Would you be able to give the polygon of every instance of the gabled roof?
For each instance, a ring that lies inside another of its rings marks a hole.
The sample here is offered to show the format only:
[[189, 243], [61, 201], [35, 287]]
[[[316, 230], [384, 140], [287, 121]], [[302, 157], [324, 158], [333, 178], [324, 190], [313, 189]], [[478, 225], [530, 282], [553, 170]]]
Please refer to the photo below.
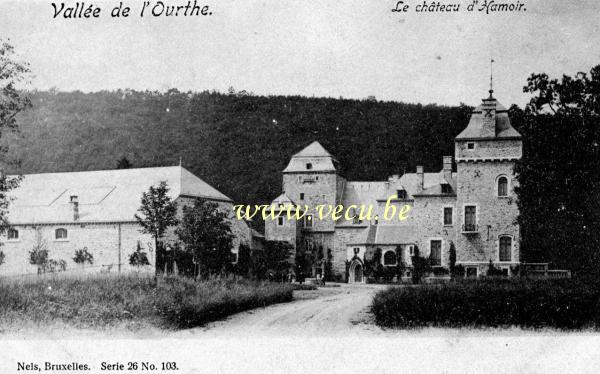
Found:
[[287, 210], [289, 206], [291, 208], [289, 209], [295, 208], [296, 204], [284, 193], [283, 193], [271, 202], [270, 209], [275, 210]]
[[377, 225], [377, 231], [373, 245], [374, 244], [378, 245], [403, 244], [408, 244], [416, 242], [416, 234], [418, 231], [414, 226], [400, 225]]
[[[520, 138], [521, 136], [511, 125], [507, 109], [494, 98], [490, 95], [488, 99], [483, 99], [483, 103], [473, 110], [468, 126], [456, 137], [457, 140], [474, 139], [485, 139]], [[493, 115], [494, 127], [486, 126], [485, 121], [488, 115]], [[493, 111], [489, 112], [490, 108]]]
[[128, 222], [135, 221], [134, 217], [140, 205], [142, 193], [148, 191], [149, 187], [165, 181], [169, 188], [169, 195], [173, 199], [183, 196], [203, 198], [210, 200], [232, 202], [229, 198], [199, 178], [180, 166], [166, 167], [127, 169], [34, 174], [24, 175], [19, 187], [9, 192], [9, 196], [13, 199], [10, 203], [8, 219], [11, 224], [73, 223], [73, 208], [70, 202], [70, 196], [77, 196], [79, 204], [79, 223], [94, 222]]
[[333, 157], [318, 141], [314, 141], [299, 152], [293, 155], [292, 157]]

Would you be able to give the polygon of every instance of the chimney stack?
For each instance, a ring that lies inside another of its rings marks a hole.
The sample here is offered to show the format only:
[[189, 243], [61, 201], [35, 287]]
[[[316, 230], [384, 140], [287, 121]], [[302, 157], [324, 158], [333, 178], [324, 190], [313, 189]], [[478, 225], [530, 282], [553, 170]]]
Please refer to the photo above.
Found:
[[79, 219], [79, 207], [78, 196], [74, 195], [70, 196], [70, 204], [72, 204], [73, 214], [73, 219], [74, 221], [78, 221]]
[[416, 167], [417, 181], [417, 193], [421, 193], [423, 192], [424, 184], [424, 171], [423, 166], [418, 166]]
[[443, 156], [443, 176], [445, 180], [449, 183], [450, 183], [452, 176], [452, 156]]

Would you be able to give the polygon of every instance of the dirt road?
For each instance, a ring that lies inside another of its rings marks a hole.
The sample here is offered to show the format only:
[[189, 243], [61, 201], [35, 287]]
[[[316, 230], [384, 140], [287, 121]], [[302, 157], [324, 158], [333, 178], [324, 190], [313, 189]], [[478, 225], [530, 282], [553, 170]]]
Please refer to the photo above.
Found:
[[381, 330], [369, 321], [371, 317], [368, 311], [373, 295], [384, 287], [375, 285], [349, 285], [343, 284], [339, 287], [326, 287], [320, 288], [316, 291], [294, 291], [294, 302], [274, 305], [237, 314], [225, 320], [214, 322], [206, 326], [181, 332], [182, 335], [196, 335], [200, 333], [206, 336], [236, 336], [279, 335], [294, 336], [303, 335], [307, 336], [341, 334], [346, 335], [355, 333], [363, 335], [367, 332], [377, 333]]

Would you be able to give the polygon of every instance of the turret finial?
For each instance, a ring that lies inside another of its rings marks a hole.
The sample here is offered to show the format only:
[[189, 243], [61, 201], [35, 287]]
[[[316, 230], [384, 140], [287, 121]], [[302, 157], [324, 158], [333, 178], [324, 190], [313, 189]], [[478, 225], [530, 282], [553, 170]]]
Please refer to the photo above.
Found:
[[495, 62], [493, 58], [490, 61], [490, 91], [489, 89], [490, 98], [493, 98], [493, 63]]

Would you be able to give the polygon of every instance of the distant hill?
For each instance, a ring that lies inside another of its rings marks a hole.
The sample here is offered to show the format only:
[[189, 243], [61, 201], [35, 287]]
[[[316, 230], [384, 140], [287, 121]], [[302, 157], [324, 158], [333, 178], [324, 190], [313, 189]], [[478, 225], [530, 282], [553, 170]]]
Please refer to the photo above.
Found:
[[210, 92], [186, 93], [173, 90], [163, 93], [121, 90], [112, 92], [83, 93], [79, 92], [36, 92], [32, 94], [33, 108], [19, 116], [20, 134], [4, 134], [3, 143], [9, 145], [8, 157], [20, 160], [20, 165], [9, 171], [24, 173], [105, 169], [115, 168], [119, 159], [124, 156], [136, 167], [177, 165], [181, 156], [183, 166], [240, 203], [267, 203], [281, 192], [281, 173], [292, 155], [314, 140], [320, 141], [341, 163], [341, 174], [352, 180], [381, 180], [390, 175], [414, 170], [416, 165], [424, 165], [427, 172], [440, 170], [442, 155], [453, 155], [453, 138], [466, 126], [471, 108], [464, 106], [452, 107], [358, 100], [288, 96], [255, 96], [237, 93], [225, 94]]

